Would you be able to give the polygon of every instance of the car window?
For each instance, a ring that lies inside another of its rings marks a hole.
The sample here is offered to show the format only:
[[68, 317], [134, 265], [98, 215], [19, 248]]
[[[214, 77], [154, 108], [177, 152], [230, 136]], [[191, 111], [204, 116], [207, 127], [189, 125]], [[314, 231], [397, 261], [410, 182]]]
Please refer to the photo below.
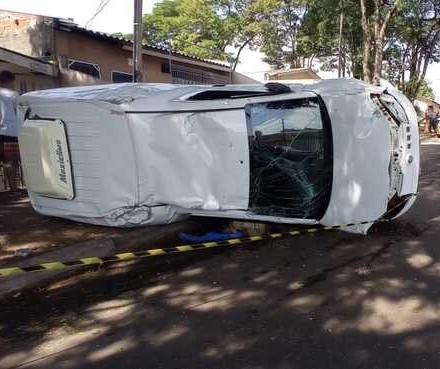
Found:
[[261, 132], [270, 133], [277, 133], [281, 130], [288, 131], [298, 131], [306, 128], [311, 129], [322, 129], [322, 124], [319, 107], [317, 103], [310, 99], [304, 99], [297, 101], [293, 100], [289, 101], [281, 101], [259, 104], [253, 104], [249, 106], [249, 111], [252, 117], [251, 119], [253, 128], [257, 127]]
[[246, 108], [250, 153], [250, 209], [259, 214], [310, 219], [319, 219], [323, 216], [329, 200], [332, 180], [331, 133], [329, 125], [317, 97], [301, 99], [248, 104]]

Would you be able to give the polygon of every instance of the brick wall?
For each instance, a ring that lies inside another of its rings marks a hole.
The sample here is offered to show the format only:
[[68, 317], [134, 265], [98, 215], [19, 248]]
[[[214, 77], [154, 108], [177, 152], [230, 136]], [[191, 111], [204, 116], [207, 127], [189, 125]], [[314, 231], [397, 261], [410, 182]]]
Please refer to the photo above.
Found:
[[29, 56], [39, 57], [47, 53], [53, 53], [52, 40], [52, 30], [49, 18], [41, 16], [31, 15], [4, 11], [0, 11], [0, 46]]

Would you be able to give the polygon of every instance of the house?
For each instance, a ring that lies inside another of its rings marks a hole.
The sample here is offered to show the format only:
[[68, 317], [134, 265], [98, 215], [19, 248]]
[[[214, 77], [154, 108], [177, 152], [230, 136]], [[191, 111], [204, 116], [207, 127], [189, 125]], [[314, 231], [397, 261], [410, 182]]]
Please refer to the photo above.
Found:
[[0, 70], [8, 70], [15, 75], [15, 90], [21, 93], [31, 90], [53, 88], [58, 86], [58, 67], [49, 62], [32, 57], [0, 47]]
[[419, 96], [414, 102], [414, 105], [419, 109], [421, 113], [423, 113], [427, 110], [428, 106], [432, 106], [434, 111], [435, 111], [440, 114], [440, 104], [433, 100], [423, 96]]
[[265, 73], [265, 80], [272, 81], [279, 81], [299, 83], [310, 83], [316, 81], [321, 80], [317, 73], [315, 73], [312, 69], [308, 68], [293, 68], [291, 69], [282, 69], [269, 72]]
[[[51, 64], [55, 73], [55, 84], [61, 87], [82, 85], [86, 84], [128, 82], [132, 80], [132, 53], [133, 41], [103, 33], [93, 31], [79, 26], [70, 19], [66, 19], [0, 10], [0, 47], [10, 52], [39, 61], [44, 65]], [[142, 74], [144, 82], [191, 84], [218, 84], [251, 82], [249, 79], [231, 70], [230, 66], [217, 62], [203, 59], [157, 47], [143, 45], [142, 54]], [[41, 87], [38, 84], [34, 85], [28, 80], [23, 90], [30, 90]]]

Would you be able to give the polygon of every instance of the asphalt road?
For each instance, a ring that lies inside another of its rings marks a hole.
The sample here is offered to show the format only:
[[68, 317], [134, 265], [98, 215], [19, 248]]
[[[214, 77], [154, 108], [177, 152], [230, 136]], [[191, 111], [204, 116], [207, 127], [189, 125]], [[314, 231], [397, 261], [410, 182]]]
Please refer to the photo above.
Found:
[[2, 304], [0, 320], [0, 368], [104, 368], [241, 369], [376, 368], [423, 369], [440, 367], [440, 143], [435, 141], [422, 146], [422, 173], [419, 199], [410, 213], [396, 222], [376, 226], [368, 237], [338, 232], [274, 241], [256, 247], [165, 259], [159, 263], [134, 266], [132, 270], [105, 276], [92, 274], [72, 285], [53, 286], [50, 290], [31, 293]]

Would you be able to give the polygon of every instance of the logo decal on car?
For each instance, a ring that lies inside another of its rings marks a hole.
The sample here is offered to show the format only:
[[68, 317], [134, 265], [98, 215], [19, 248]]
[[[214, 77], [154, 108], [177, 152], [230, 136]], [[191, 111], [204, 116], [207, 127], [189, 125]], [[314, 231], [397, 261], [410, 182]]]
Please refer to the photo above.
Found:
[[57, 162], [59, 165], [59, 171], [58, 176], [60, 181], [66, 184], [67, 184], [66, 167], [66, 166], [63, 153], [61, 140], [57, 139], [56, 142], [56, 148], [55, 155], [56, 153]]

